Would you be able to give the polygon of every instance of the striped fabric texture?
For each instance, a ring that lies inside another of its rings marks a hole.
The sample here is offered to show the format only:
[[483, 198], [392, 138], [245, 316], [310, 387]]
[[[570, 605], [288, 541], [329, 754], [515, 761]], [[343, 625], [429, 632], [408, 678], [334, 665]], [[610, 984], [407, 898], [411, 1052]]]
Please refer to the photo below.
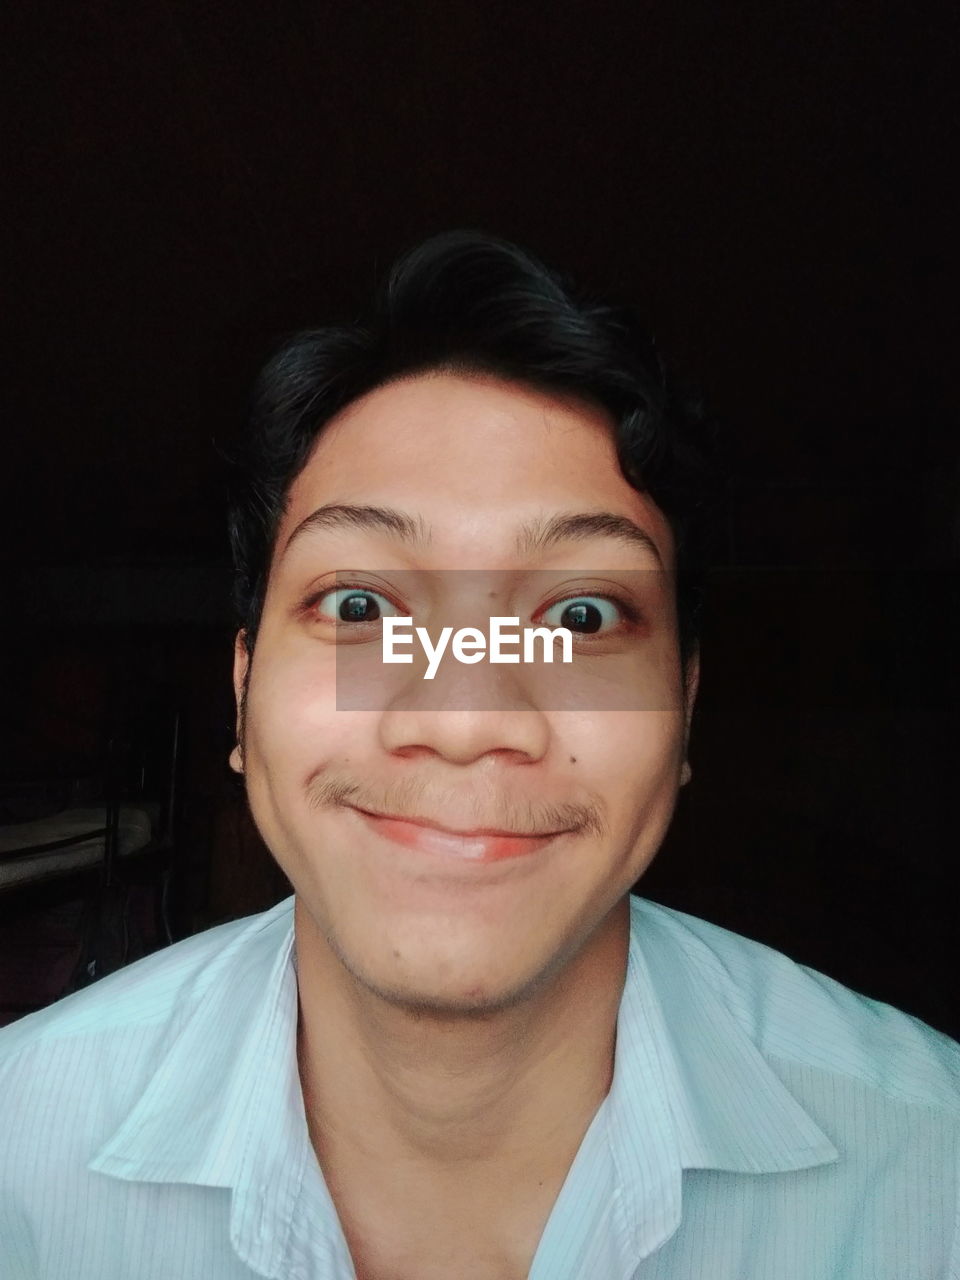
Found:
[[[632, 897], [632, 935], [611, 1090], [594, 1117], [547, 1222], [529, 1280], [960, 1280], [960, 1045], [903, 1012], [861, 995], [757, 942], [673, 909]], [[308, 1138], [296, 1060], [297, 978], [292, 896], [267, 912], [217, 927], [156, 953], [0, 1031], [0, 1280], [353, 1280], [355, 1274], [335, 1210]]]

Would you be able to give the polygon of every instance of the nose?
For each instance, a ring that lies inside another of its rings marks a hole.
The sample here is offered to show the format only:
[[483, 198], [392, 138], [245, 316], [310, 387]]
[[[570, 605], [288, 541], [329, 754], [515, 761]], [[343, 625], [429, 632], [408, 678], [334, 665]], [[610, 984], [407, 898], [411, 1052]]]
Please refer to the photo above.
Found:
[[471, 667], [442, 662], [433, 680], [427, 681], [414, 674], [380, 714], [379, 733], [383, 749], [404, 756], [430, 750], [453, 763], [467, 764], [489, 753], [507, 753], [519, 763], [540, 761], [549, 749], [550, 723], [540, 708], [532, 704], [525, 695], [522, 681], [516, 679], [517, 667], [493, 665], [485, 661]]

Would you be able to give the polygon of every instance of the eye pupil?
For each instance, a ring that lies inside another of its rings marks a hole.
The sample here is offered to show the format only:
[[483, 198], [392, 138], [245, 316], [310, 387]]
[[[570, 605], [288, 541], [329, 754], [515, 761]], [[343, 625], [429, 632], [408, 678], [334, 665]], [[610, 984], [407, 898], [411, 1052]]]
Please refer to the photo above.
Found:
[[366, 594], [354, 593], [344, 598], [340, 605], [338, 612], [341, 620], [347, 622], [359, 622], [377, 619], [371, 615], [379, 610], [373, 598]]
[[578, 602], [568, 605], [563, 611], [561, 625], [567, 627], [572, 630], [576, 629], [588, 633], [592, 633], [598, 631], [602, 625], [603, 620], [599, 610], [595, 606], [582, 602]]

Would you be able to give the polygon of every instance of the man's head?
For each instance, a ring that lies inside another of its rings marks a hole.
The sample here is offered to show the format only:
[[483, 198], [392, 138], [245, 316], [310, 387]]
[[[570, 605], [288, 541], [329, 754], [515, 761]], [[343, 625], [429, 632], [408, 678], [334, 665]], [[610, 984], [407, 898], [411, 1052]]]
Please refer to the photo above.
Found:
[[[697, 594], [705, 472], [699, 449], [699, 422], [672, 402], [659, 365], [628, 312], [578, 303], [557, 278], [512, 245], [469, 233], [453, 233], [430, 240], [395, 266], [368, 319], [352, 327], [300, 334], [277, 355], [262, 375], [247, 468], [250, 483], [231, 517], [240, 617], [235, 673], [241, 741], [233, 763], [244, 770], [253, 817], [328, 949], [357, 983], [399, 1004], [468, 1013], [516, 1002], [582, 949], [649, 864], [667, 829], [683, 774], [697, 670]], [[644, 686], [647, 709], [567, 708], [537, 703], [521, 680], [497, 710], [479, 694], [465, 703], [449, 696], [457, 673], [417, 686], [375, 711], [337, 710], [335, 655], [346, 633], [335, 605], [348, 569], [375, 611], [415, 612], [396, 583], [421, 583], [450, 569], [477, 571], [512, 593], [494, 613], [529, 613], [534, 625], [569, 625], [561, 603], [584, 602], [595, 632], [586, 662]], [[487, 864], [408, 849], [365, 820], [363, 812], [422, 818], [451, 829], [552, 834], [538, 850]], [[549, 598], [519, 600], [519, 584], [556, 578]]]

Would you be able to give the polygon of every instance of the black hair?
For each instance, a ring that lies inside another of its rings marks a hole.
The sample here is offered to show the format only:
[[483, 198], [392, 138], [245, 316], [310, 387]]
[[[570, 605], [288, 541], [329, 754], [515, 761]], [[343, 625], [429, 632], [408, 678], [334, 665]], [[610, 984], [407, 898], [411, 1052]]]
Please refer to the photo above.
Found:
[[355, 323], [302, 331], [285, 342], [263, 369], [257, 382], [248, 434], [236, 453], [229, 528], [234, 564], [234, 605], [251, 654], [255, 644], [275, 541], [291, 485], [301, 471], [323, 426], [349, 403], [381, 385], [418, 372], [445, 370], [491, 374], [546, 392], [576, 397], [604, 408], [613, 419], [618, 460], [626, 480], [650, 496], [666, 517], [675, 537], [678, 627], [683, 665], [698, 645], [703, 575], [711, 548], [719, 495], [715, 426], [696, 399], [676, 390], [634, 307], [597, 302], [579, 296], [569, 282], [514, 244], [480, 232], [460, 230], [435, 235], [399, 258], [378, 290], [368, 313]]

